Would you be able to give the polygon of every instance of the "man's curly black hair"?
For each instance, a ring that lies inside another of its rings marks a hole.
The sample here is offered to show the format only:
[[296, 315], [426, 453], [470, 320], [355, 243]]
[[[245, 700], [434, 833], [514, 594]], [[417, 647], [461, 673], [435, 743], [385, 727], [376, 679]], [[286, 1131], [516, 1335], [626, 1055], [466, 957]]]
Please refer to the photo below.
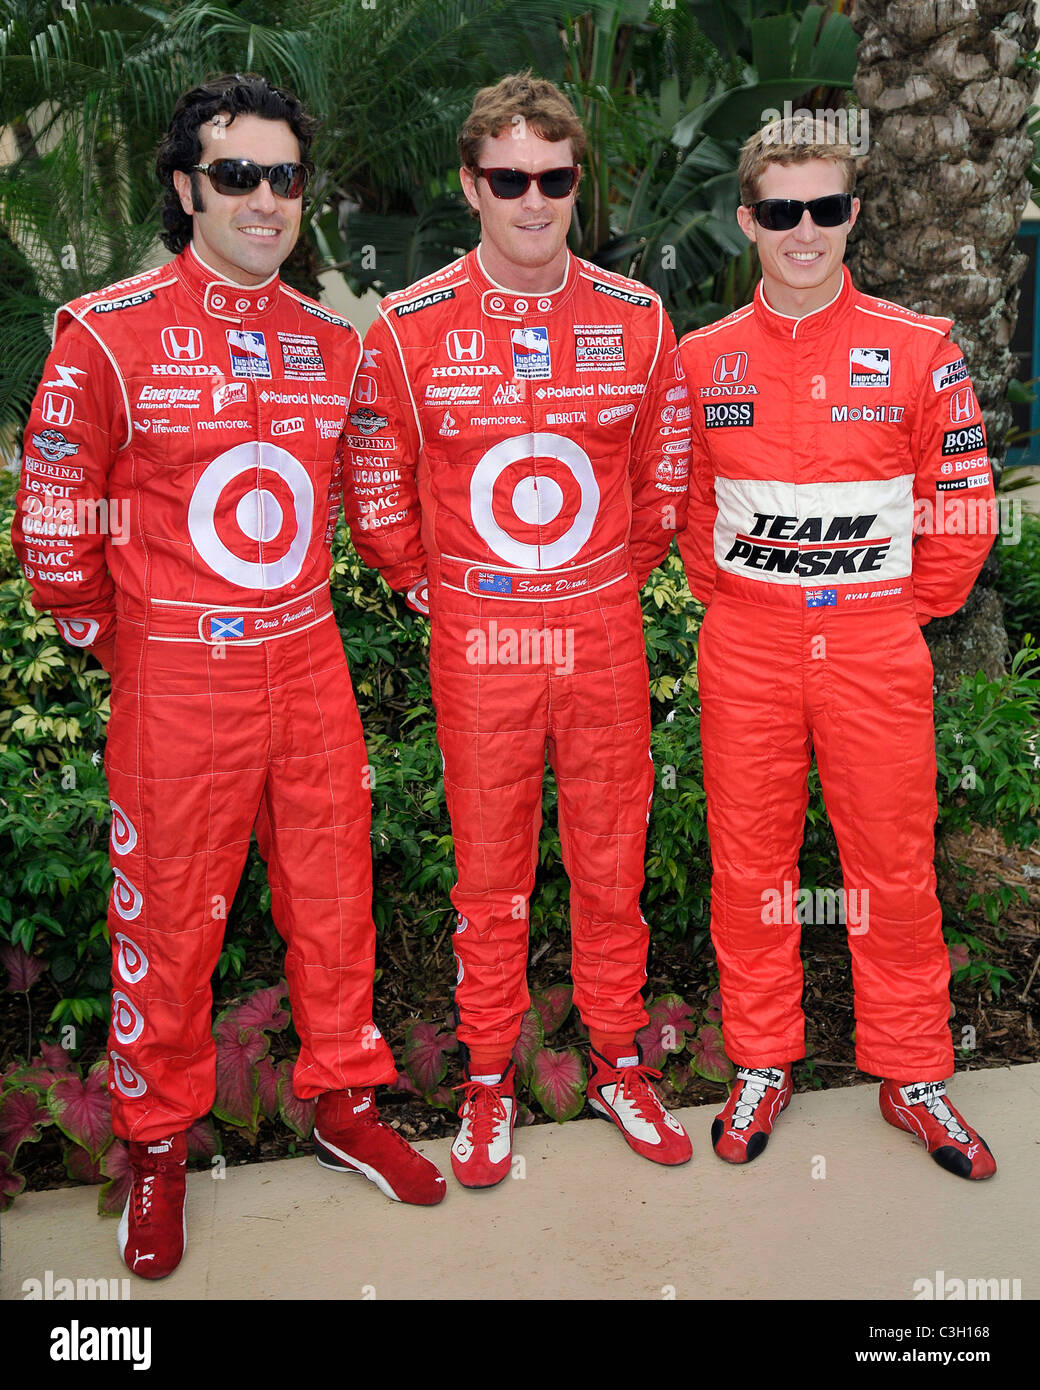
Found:
[[[164, 191], [161, 240], [169, 250], [178, 254], [192, 239], [193, 218], [184, 212], [173, 184], [173, 171], [189, 172], [201, 160], [202, 150], [199, 128], [221, 112], [227, 115], [229, 124], [240, 114], [254, 114], [264, 119], [286, 122], [299, 142], [301, 162], [308, 163], [308, 152], [318, 125], [291, 92], [270, 86], [264, 76], [250, 74], [222, 74], [206, 81], [181, 96], [177, 103], [167, 131], [157, 149], [156, 172]], [[192, 173], [193, 203], [199, 208], [199, 189]]]

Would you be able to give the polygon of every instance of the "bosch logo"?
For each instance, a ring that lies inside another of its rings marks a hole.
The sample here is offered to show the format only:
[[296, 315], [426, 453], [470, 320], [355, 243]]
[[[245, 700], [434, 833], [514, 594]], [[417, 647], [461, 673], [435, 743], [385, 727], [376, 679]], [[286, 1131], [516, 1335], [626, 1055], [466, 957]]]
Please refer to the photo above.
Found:
[[733, 354], [723, 355], [716, 359], [713, 370], [713, 380], [717, 385], [728, 384], [735, 384], [743, 380], [747, 370], [748, 362], [748, 354], [742, 351]]
[[975, 397], [972, 388], [967, 387], [958, 391], [951, 397], [950, 406], [950, 418], [952, 423], [961, 424], [974, 418], [976, 411]]
[[202, 341], [201, 332], [193, 327], [167, 326], [162, 330], [161, 341], [165, 355], [172, 361], [197, 361], [202, 355]]
[[468, 361], [477, 362], [483, 358], [485, 350], [485, 336], [480, 330], [454, 330], [447, 335], [446, 344], [450, 358], [457, 362]]

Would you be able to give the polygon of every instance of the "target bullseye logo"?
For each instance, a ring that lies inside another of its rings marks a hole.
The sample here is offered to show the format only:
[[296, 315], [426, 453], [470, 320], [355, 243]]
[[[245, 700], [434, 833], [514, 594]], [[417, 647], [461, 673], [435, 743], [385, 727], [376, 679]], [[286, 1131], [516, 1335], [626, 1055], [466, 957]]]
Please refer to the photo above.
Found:
[[[200, 556], [218, 575], [242, 587], [274, 589], [291, 582], [301, 573], [311, 537], [315, 490], [303, 465], [287, 450], [269, 442], [237, 444], [214, 459], [199, 478], [189, 503], [188, 522], [190, 536]], [[250, 555], [258, 554], [258, 547], [271, 547], [272, 557], [261, 561], [236, 553], [243, 548]], [[239, 480], [246, 474], [255, 485], [244, 488]]]
[[78, 647], [88, 647], [95, 639], [99, 631], [99, 624], [97, 620], [89, 619], [67, 619], [57, 618], [56, 622], [66, 641], [71, 645]]
[[[572, 560], [591, 537], [601, 495], [588, 454], [574, 441], [554, 433], [538, 433], [512, 437], [493, 446], [476, 465], [470, 484], [471, 513], [475, 527], [490, 549], [506, 563], [525, 569], [552, 569]], [[568, 527], [552, 539], [536, 543], [521, 539], [510, 531], [523, 531], [532, 526], [547, 527], [568, 511], [574, 511]], [[496, 494], [496, 486], [505, 470], [527, 463], [531, 471], [514, 483], [505, 498]], [[540, 459], [555, 463], [561, 471], [558, 477], [551, 476], [551, 470], [537, 464]]]
[[114, 1084], [124, 1096], [131, 1097], [139, 1096], [145, 1093], [147, 1086], [144, 1080], [126, 1060], [117, 1051], [110, 1051], [110, 1059], [112, 1067], [112, 1077]]
[[143, 898], [141, 893], [119, 869], [113, 866], [113, 872], [115, 881], [113, 885], [113, 904], [118, 915], [125, 921], [132, 921], [139, 915], [143, 904]]
[[115, 937], [117, 946], [116, 963], [119, 974], [124, 981], [129, 984], [137, 983], [147, 972], [149, 967], [148, 958], [140, 947], [127, 934], [116, 932]]
[[137, 831], [127, 815], [115, 801], [111, 800], [112, 819], [110, 839], [113, 850], [120, 854], [126, 854], [133, 850], [137, 843]]
[[123, 1045], [127, 1045], [135, 1041], [141, 1034], [144, 1022], [143, 1015], [122, 991], [116, 990], [112, 996], [112, 1021], [113, 1031], [118, 1042]]

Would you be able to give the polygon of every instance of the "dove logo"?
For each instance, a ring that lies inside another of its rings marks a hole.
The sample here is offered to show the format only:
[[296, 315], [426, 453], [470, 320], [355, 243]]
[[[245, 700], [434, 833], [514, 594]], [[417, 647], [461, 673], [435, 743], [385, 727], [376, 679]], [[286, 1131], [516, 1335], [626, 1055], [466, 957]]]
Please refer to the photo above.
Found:
[[550, 348], [547, 329], [543, 327], [525, 327], [512, 329], [511, 336], [514, 378], [519, 380], [548, 379], [552, 376]]
[[137, 1040], [143, 1030], [144, 1019], [141, 1013], [123, 992], [118, 990], [113, 992], [112, 1001], [112, 1028], [117, 1041], [122, 1045], [128, 1045]]
[[115, 1051], [110, 1051], [111, 1071], [112, 1080], [109, 1084], [115, 1086], [125, 1097], [134, 1098], [144, 1094], [147, 1089], [146, 1082], [124, 1058]]
[[142, 949], [128, 936], [122, 933], [116, 933], [116, 967], [121, 978], [125, 983], [134, 984], [144, 977], [149, 967], [149, 961]]
[[112, 812], [112, 822], [110, 836], [110, 842], [113, 850], [120, 854], [126, 854], [133, 850], [137, 843], [137, 833], [135, 827], [121, 807], [112, 799], [110, 805]]
[[113, 866], [115, 881], [112, 892], [113, 905], [118, 915], [125, 921], [132, 921], [139, 915], [143, 904], [143, 898], [140, 892], [119, 869]]

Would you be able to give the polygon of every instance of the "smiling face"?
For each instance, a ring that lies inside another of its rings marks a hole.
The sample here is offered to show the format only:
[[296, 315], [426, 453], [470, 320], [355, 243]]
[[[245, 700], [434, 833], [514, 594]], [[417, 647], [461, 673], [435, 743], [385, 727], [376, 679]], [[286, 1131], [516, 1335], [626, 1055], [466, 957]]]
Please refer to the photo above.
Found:
[[[476, 177], [465, 167], [460, 172], [464, 194], [472, 207], [478, 212], [481, 222], [481, 261], [488, 276], [507, 289], [535, 293], [549, 291], [563, 282], [567, 264], [566, 240], [578, 188], [562, 199], [545, 198], [535, 180], [520, 199], [496, 199], [484, 177]], [[480, 148], [480, 167], [505, 167], [533, 173], [575, 164], [570, 140], [546, 141], [525, 125], [519, 139], [514, 134], [516, 127], [483, 141]]]
[[[737, 217], [742, 230], [757, 247], [762, 268], [763, 288], [768, 304], [779, 312], [799, 318], [826, 305], [838, 293], [842, 282], [842, 265], [848, 235], [856, 220], [861, 203], [853, 197], [851, 220], [838, 227], [817, 227], [806, 209], [798, 225], [789, 231], [770, 231], [759, 225], [749, 207], [738, 207]], [[758, 179], [757, 199], [795, 199], [807, 202], [822, 196], [846, 192], [846, 185], [842, 168], [832, 160], [819, 159], [791, 165], [769, 164]]]
[[[184, 211], [193, 217], [193, 245], [200, 258], [215, 272], [236, 284], [257, 285], [268, 279], [289, 255], [299, 235], [303, 198], [287, 199], [274, 195], [265, 179], [254, 192], [232, 197], [216, 193], [205, 174], [175, 171], [172, 178]], [[300, 160], [299, 142], [286, 122], [268, 120], [252, 114], [241, 114], [223, 129], [204, 124], [199, 131], [202, 148], [199, 164], [207, 164], [220, 158], [247, 158], [265, 166]], [[195, 177], [201, 208], [193, 203], [191, 179]]]

